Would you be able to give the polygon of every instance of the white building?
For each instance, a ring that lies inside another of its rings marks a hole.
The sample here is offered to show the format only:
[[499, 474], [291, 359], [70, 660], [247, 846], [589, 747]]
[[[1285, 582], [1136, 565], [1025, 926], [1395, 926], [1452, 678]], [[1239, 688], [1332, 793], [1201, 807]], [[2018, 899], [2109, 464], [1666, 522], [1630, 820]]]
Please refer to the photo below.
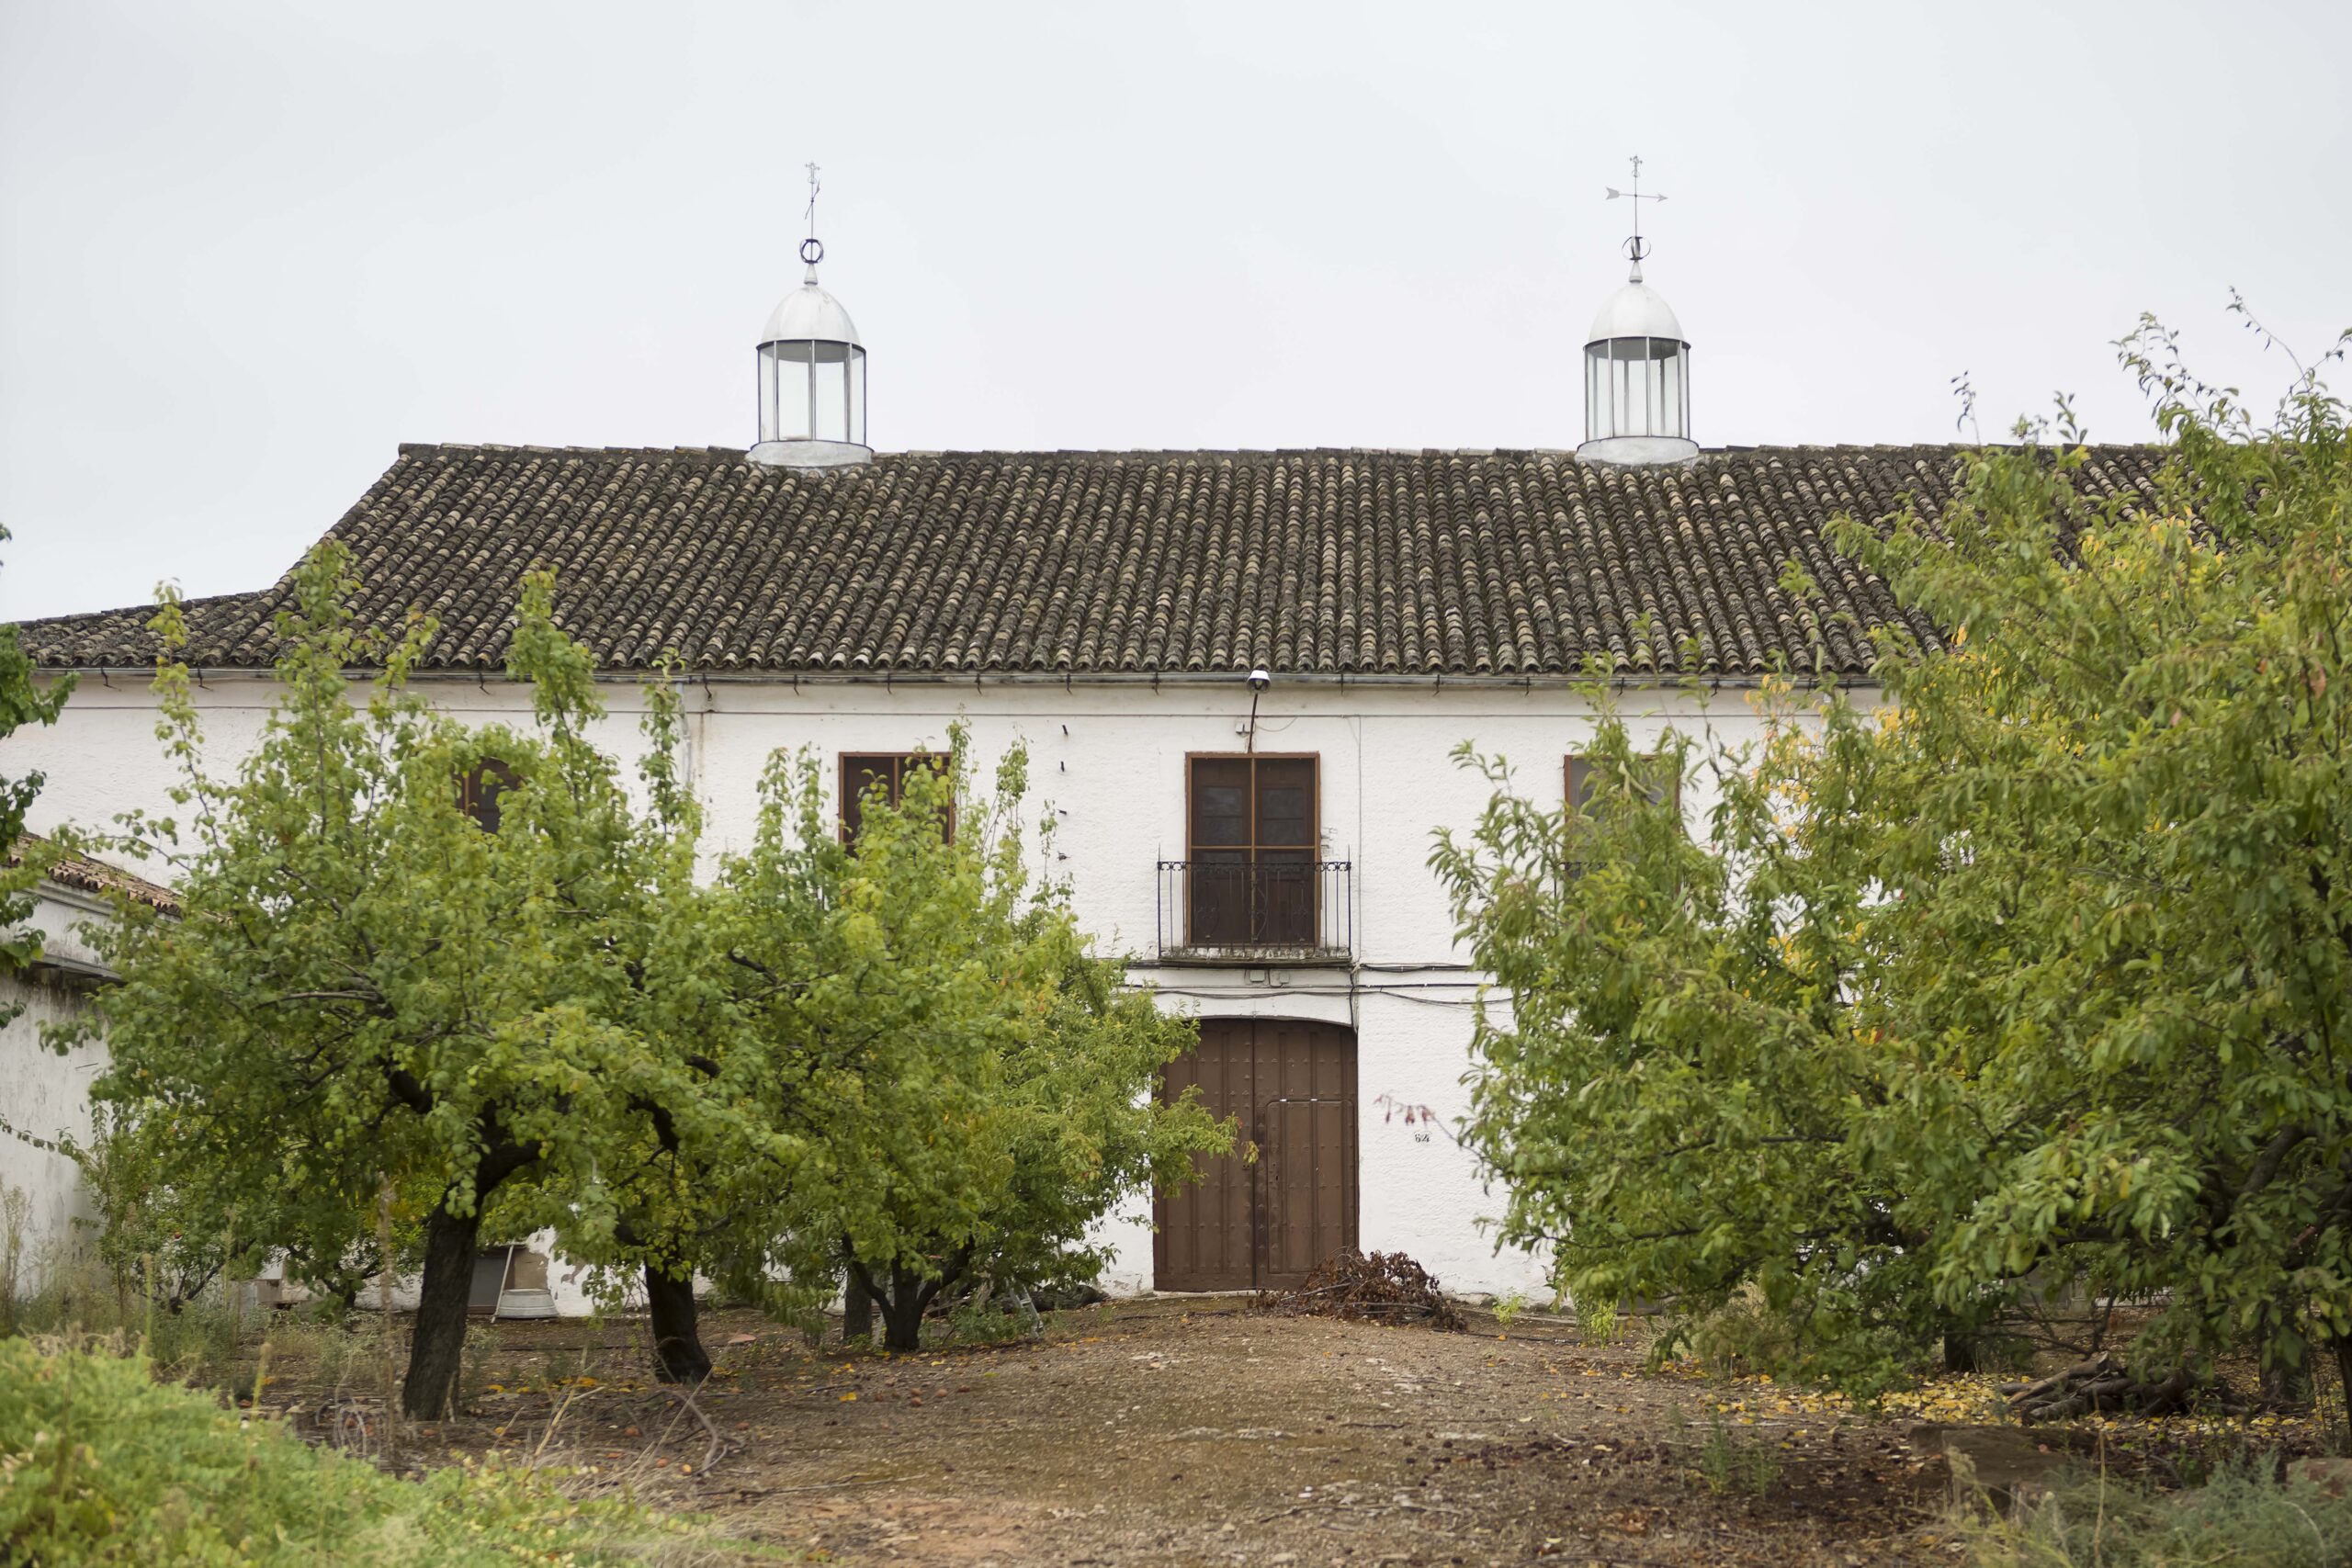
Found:
[[74, 1264], [94, 1238], [88, 1224], [96, 1217], [80, 1170], [65, 1150], [88, 1140], [91, 1131], [90, 1085], [105, 1064], [102, 1049], [81, 1045], [61, 1055], [42, 1040], [43, 1029], [85, 1017], [93, 992], [112, 977], [80, 931], [87, 923], [111, 918], [110, 897], [126, 897], [168, 909], [172, 901], [167, 890], [86, 857], [67, 853], [29, 836], [13, 850], [12, 858], [55, 859], [32, 893], [33, 908], [24, 929], [40, 936], [40, 955], [22, 972], [0, 973], [0, 1267], [13, 1256], [14, 1278], [0, 1278], [0, 1290], [28, 1296]]
[[[854, 778], [969, 722], [979, 760], [1025, 739], [1085, 919], [1167, 1003], [1202, 1017], [1203, 1049], [1184, 1068], [1265, 1152], [1256, 1166], [1221, 1160], [1204, 1185], [1117, 1231], [1116, 1289], [1283, 1285], [1340, 1245], [1408, 1251], [1457, 1290], [1541, 1290], [1541, 1261], [1496, 1250], [1481, 1222], [1502, 1205], [1444, 1130], [1464, 1109], [1475, 987], [1428, 859], [1433, 829], [1473, 820], [1486, 786], [1450, 760], [1460, 742], [1510, 759], [1524, 791], [1555, 798], [1590, 727], [1574, 686], [1594, 655], [1616, 657], [1637, 728], [1701, 727], [1734, 742], [1753, 731], [1749, 690], [1781, 668], [1803, 682], [1865, 679], [1871, 627], [1907, 617], [1884, 586], [1833, 556], [1822, 535], [1833, 514], [1885, 515], [1909, 492], [1932, 508], [1951, 491], [1956, 452], [1946, 448], [1699, 449], [1690, 437], [1689, 346], [1670, 309], [1637, 278], [1604, 305], [1586, 351], [1587, 440], [1581, 451], [874, 452], [866, 443], [865, 348], [846, 311], [815, 282], [814, 264], [758, 344], [759, 439], [750, 451], [409, 446], [335, 526], [364, 581], [362, 616], [390, 626], [420, 605], [442, 624], [421, 682], [450, 711], [486, 720], [528, 708], [501, 673], [520, 574], [553, 567], [559, 616], [613, 681], [612, 747], [636, 746], [636, 684], [665, 652], [684, 660], [692, 777], [718, 847], [749, 840], [763, 762], [777, 748], [818, 747]], [[47, 771], [35, 819], [95, 821], [162, 802], [167, 770], [154, 739], [145, 610], [41, 621], [20, 635], [42, 670], [85, 677], [57, 726], [9, 740], [12, 765]], [[207, 734], [224, 763], [252, 742], [273, 700], [271, 617], [289, 594], [285, 582], [187, 606]], [[2084, 482], [2138, 489], [2154, 466], [2144, 448], [2095, 453]], [[1781, 586], [1792, 560], [1819, 587], [1806, 597]]]

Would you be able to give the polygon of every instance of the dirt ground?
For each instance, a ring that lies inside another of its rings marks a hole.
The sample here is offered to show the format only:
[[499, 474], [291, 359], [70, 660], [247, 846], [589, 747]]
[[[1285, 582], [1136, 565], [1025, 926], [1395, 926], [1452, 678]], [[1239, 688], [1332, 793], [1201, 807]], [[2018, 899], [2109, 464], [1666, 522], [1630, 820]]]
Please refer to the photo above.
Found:
[[[715, 1314], [705, 1333], [720, 1370], [690, 1409], [645, 1378], [641, 1325], [501, 1324], [460, 1420], [408, 1433], [400, 1450], [420, 1461], [458, 1451], [581, 1465], [660, 1506], [708, 1516], [721, 1530], [828, 1562], [930, 1564], [1150, 1564], [1883, 1563], [1954, 1562], [1943, 1520], [1944, 1463], [1912, 1453], [1906, 1418], [1772, 1412], [1772, 1401], [1746, 1401], [1726, 1419], [1707, 1413], [1723, 1386], [1644, 1370], [1636, 1348], [1581, 1346], [1569, 1327], [1475, 1320], [1468, 1334], [1261, 1314], [1232, 1300], [1161, 1298], [1057, 1314], [1043, 1339], [887, 1357], [808, 1350], [797, 1334], [750, 1314]], [[288, 1404], [302, 1411], [316, 1396], [287, 1386]], [[317, 1425], [338, 1420], [332, 1404], [302, 1417]]]

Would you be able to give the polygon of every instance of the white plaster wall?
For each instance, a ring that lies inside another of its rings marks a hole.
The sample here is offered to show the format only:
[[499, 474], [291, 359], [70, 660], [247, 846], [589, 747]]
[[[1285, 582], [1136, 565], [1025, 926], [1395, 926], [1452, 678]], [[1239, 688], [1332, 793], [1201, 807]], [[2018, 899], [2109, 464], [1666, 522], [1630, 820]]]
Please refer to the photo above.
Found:
[[[1550, 806], [1561, 797], [1563, 758], [1589, 740], [1591, 712], [1573, 691], [1495, 684], [1345, 685], [1280, 679], [1258, 705], [1258, 749], [1319, 755], [1324, 854], [1354, 863], [1355, 967], [1260, 970], [1176, 969], [1153, 965], [1158, 860], [1183, 858], [1186, 753], [1241, 750], [1251, 702], [1239, 679], [1204, 684], [688, 680], [689, 771], [706, 809], [710, 852], [747, 846], [754, 830], [758, 778], [775, 749], [816, 748], [831, 779], [837, 754], [939, 746], [958, 717], [968, 722], [981, 769], [1019, 739], [1029, 743], [1035, 799], [1056, 813], [1057, 869], [1072, 876], [1080, 919], [1108, 944], [1139, 958], [1135, 978], [1159, 986], [1167, 1005], [1209, 1014], [1289, 1016], [1354, 1023], [1360, 1043], [1362, 1242], [1369, 1248], [1408, 1250], [1458, 1291], [1542, 1291], [1542, 1260], [1496, 1248], [1484, 1224], [1502, 1205], [1444, 1130], [1464, 1111], [1474, 976], [1464, 969], [1444, 891], [1427, 865], [1434, 829], [1469, 826], [1487, 797], [1486, 782], [1451, 759], [1461, 741], [1512, 761], [1515, 789]], [[19, 730], [0, 747], [6, 773], [40, 766], [50, 779], [31, 815], [37, 830], [67, 819], [94, 824], [135, 806], [163, 811], [171, 775], [153, 736], [153, 703], [137, 682], [116, 676], [111, 686], [86, 678], [55, 728]], [[1640, 742], [1671, 727], [1727, 746], [1753, 739], [1760, 727], [1747, 693], [1631, 690], [1618, 699]], [[254, 744], [276, 689], [269, 680], [214, 674], [197, 694], [215, 765], [228, 768]], [[501, 682], [430, 682], [434, 700], [471, 722], [527, 722], [525, 694]], [[1152, 1260], [1148, 1216], [1126, 1216], [1105, 1228], [1119, 1248], [1110, 1281], [1122, 1291], [1148, 1288]], [[604, 741], [632, 760], [639, 750], [638, 692], [615, 682]], [[1380, 1097], [1438, 1111], [1438, 1130], [1385, 1118]], [[1713, 804], [1702, 784], [1684, 802], [1695, 822]]]
[[[56, 1147], [66, 1140], [85, 1141], [90, 1134], [88, 1087], [106, 1064], [103, 1048], [84, 1046], [62, 1055], [42, 1043], [41, 1029], [77, 1018], [88, 1005], [85, 995], [50, 975], [0, 976], [0, 1005], [22, 1008], [0, 1031], [0, 1183], [27, 1196], [30, 1208], [15, 1288], [20, 1295], [32, 1295], [61, 1269], [70, 1269], [84, 1257], [94, 1236], [85, 1224], [96, 1216], [78, 1167]], [[72, 928], [98, 909], [72, 894], [43, 888], [28, 926], [41, 931], [51, 955], [85, 959], [89, 953]]]

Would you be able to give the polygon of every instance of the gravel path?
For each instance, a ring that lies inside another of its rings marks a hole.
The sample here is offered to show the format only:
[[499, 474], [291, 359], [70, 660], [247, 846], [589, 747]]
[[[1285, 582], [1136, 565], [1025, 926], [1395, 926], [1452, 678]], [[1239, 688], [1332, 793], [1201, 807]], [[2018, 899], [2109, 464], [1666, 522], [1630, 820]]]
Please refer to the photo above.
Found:
[[1938, 1517], [1944, 1469], [1912, 1455], [1901, 1423], [1835, 1417], [1718, 1432], [1704, 1416], [1705, 1383], [1645, 1371], [1632, 1348], [1580, 1346], [1566, 1327], [1462, 1334], [1261, 1315], [1226, 1301], [1158, 1299], [1060, 1314], [1045, 1339], [890, 1357], [809, 1353], [793, 1333], [740, 1314], [718, 1316], [707, 1336], [722, 1369], [697, 1402], [729, 1450], [704, 1474], [709, 1438], [674, 1402], [645, 1384], [628, 1327], [586, 1332], [578, 1325], [504, 1325], [493, 1373], [512, 1377], [434, 1441], [530, 1452], [561, 1404], [553, 1448], [620, 1474], [651, 1500], [711, 1515], [728, 1530], [842, 1563], [981, 1564], [1658, 1564], [1951, 1562]]

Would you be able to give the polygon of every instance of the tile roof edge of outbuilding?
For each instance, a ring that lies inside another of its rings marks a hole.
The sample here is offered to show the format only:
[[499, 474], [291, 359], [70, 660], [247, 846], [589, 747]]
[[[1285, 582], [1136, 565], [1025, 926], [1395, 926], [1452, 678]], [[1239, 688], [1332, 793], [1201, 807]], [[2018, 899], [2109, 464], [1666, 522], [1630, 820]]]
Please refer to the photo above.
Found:
[[44, 882], [81, 893], [104, 896], [115, 892], [169, 914], [178, 911], [178, 897], [172, 889], [110, 863], [71, 850], [44, 835], [23, 830], [5, 852], [5, 863], [14, 867], [44, 853], [53, 857], [42, 874]]

